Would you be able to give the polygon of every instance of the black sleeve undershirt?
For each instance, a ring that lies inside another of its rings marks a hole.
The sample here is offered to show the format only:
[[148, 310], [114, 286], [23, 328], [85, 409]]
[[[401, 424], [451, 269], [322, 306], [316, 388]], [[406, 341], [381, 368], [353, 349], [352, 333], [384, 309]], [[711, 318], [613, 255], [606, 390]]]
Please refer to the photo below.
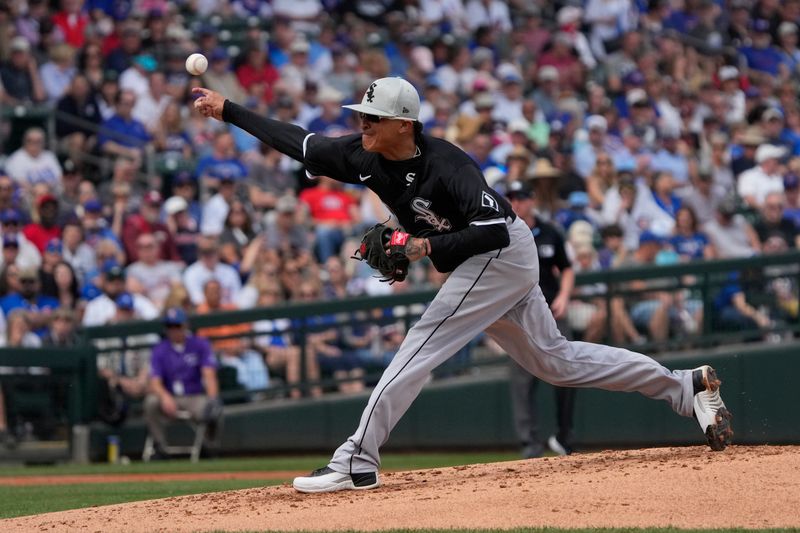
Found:
[[230, 123], [246, 131], [278, 151], [302, 163], [304, 159], [303, 142], [310, 133], [299, 126], [263, 117], [229, 100], [225, 100], [223, 107], [222, 116], [223, 121]]

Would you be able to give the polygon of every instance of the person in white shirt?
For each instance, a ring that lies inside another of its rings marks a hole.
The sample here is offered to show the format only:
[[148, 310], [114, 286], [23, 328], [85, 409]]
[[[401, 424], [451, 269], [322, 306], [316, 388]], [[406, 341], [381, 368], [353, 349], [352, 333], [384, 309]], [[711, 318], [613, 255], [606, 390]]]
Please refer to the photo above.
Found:
[[226, 175], [220, 178], [218, 192], [211, 197], [203, 207], [202, 211], [200, 232], [204, 235], [209, 236], [217, 236], [221, 234], [225, 226], [225, 221], [229, 213], [231, 204], [235, 198], [236, 192], [236, 181], [232, 175]]
[[4, 165], [6, 172], [26, 193], [36, 184], [45, 183], [54, 191], [60, 191], [62, 173], [62, 169], [54, 153], [44, 149], [45, 141], [45, 132], [40, 128], [30, 128], [24, 134], [22, 147], [13, 152]]
[[[117, 305], [116, 300], [125, 290], [125, 270], [118, 265], [112, 264], [103, 270], [103, 294], [92, 300], [86, 306], [82, 322], [84, 327], [97, 326], [110, 323], [117, 315]], [[137, 294], [133, 296], [133, 309], [136, 315], [143, 320], [151, 320], [157, 317], [159, 313], [157, 308], [145, 297]]]
[[218, 241], [215, 237], [203, 236], [198, 243], [198, 260], [184, 270], [183, 277], [183, 283], [187, 290], [193, 305], [200, 305], [205, 301], [204, 288], [207, 282], [213, 278], [220, 282], [222, 293], [222, 303], [226, 304], [231, 303], [241, 288], [241, 279], [236, 269], [219, 261]]
[[162, 116], [168, 104], [172, 101], [172, 97], [166, 93], [167, 86], [164, 72], [160, 71], [154, 71], [149, 74], [149, 79], [148, 90], [137, 99], [132, 112], [133, 118], [143, 123], [149, 132], [153, 133], [158, 126]]
[[138, 236], [136, 243], [139, 260], [133, 263], [126, 268], [127, 278], [127, 289], [134, 294], [143, 294], [159, 309], [163, 309], [163, 304], [172, 287], [175, 282], [181, 282], [182, 266], [179, 262], [163, 260], [160, 256], [160, 247], [154, 234], [145, 233]]
[[738, 194], [748, 206], [758, 208], [762, 205], [767, 195], [774, 192], [782, 193], [784, 189], [783, 178], [780, 172], [780, 160], [785, 154], [785, 148], [769, 144], [763, 144], [755, 151], [755, 158], [756, 166], [741, 173], [738, 178], [737, 189]]
[[154, 72], [157, 67], [157, 62], [155, 58], [149, 55], [137, 55], [134, 58], [130, 67], [121, 73], [119, 80], [119, 84], [120, 90], [128, 90], [135, 93], [137, 101], [149, 93], [150, 90], [148, 77], [150, 73]]
[[466, 20], [471, 32], [482, 26], [490, 26], [494, 29], [506, 34], [511, 31], [512, 27], [509, 10], [507, 3], [499, 0], [470, 0], [466, 5]]

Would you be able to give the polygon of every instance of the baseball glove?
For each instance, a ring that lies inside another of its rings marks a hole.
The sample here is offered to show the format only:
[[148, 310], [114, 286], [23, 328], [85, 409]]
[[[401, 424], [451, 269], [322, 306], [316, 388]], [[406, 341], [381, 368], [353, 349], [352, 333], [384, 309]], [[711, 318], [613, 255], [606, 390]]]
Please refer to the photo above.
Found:
[[398, 230], [394, 230], [384, 224], [380, 223], [369, 229], [363, 237], [361, 243], [352, 258], [364, 261], [374, 269], [378, 270], [382, 276], [381, 281], [392, 283], [404, 280], [408, 275], [409, 260], [405, 252], [406, 244], [409, 234]]

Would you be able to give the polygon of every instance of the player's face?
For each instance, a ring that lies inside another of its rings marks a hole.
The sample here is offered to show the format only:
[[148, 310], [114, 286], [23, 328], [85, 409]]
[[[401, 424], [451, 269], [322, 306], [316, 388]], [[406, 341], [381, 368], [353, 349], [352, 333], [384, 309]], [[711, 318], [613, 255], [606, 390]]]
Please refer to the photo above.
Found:
[[408, 128], [413, 128], [413, 124], [409, 121], [388, 119], [360, 113], [362, 133], [362, 146], [366, 151], [371, 152], [383, 153], [391, 150], [396, 144], [398, 136]]

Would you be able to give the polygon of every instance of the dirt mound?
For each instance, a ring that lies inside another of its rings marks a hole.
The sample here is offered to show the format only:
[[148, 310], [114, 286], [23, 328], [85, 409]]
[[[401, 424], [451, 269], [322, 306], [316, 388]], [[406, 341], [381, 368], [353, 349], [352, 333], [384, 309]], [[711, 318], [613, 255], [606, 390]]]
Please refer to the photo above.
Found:
[[380, 490], [312, 495], [297, 494], [288, 484], [274, 487], [189, 496], [69, 511], [0, 521], [1, 531], [161, 531], [178, 532], [224, 530], [368, 530], [402, 528], [486, 528], [537, 527], [646, 527], [715, 528], [726, 527], [759, 528], [800, 526], [800, 447], [734, 446], [721, 453], [709, 452], [705, 447], [665, 448], [628, 451], [607, 451], [573, 456], [384, 474]]

